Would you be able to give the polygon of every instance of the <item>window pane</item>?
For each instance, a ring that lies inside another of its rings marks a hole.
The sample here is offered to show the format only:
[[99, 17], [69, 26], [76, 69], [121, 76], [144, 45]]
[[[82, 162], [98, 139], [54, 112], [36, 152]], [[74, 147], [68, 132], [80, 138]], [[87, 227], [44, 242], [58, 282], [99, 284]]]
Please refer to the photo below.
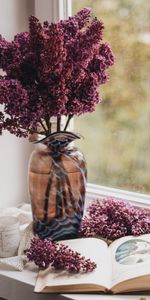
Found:
[[92, 7], [94, 13], [98, 18], [102, 19], [105, 25], [104, 39], [110, 43], [115, 54], [116, 58], [116, 64], [111, 68], [110, 75], [110, 80], [107, 84], [100, 87], [100, 92], [104, 101], [98, 105], [94, 113], [75, 118], [75, 127], [76, 131], [81, 133], [85, 138], [76, 144], [82, 149], [86, 157], [88, 165], [88, 181], [97, 184], [126, 189], [132, 191], [150, 193], [150, 101], [149, 97], [150, 93], [150, 77], [149, 73], [150, 67], [150, 0], [94, 0], [96, 1], [85, 0], [79, 1], [73, 0], [73, 14], [84, 7]]

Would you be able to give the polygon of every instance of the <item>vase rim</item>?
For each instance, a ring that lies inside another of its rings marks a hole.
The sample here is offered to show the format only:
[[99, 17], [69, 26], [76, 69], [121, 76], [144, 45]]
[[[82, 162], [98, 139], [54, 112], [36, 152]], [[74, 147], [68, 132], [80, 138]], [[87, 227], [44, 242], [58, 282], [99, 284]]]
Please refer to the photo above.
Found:
[[51, 133], [47, 136], [46, 136], [43, 138], [37, 141], [32, 142], [35, 144], [42, 143], [43, 143], [47, 141], [48, 139], [49, 141], [55, 139], [60, 138], [61, 133], [63, 138], [64, 136], [64, 138], [67, 137], [70, 139], [70, 142], [76, 139], [80, 139], [81, 137], [80, 135], [72, 132], [66, 131], [59, 131]]

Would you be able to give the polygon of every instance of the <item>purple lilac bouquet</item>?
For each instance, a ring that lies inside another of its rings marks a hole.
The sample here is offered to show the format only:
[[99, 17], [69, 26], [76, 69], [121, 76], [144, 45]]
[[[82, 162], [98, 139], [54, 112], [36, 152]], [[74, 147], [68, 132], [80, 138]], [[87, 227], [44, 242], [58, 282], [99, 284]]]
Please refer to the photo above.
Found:
[[80, 227], [80, 235], [86, 237], [99, 236], [106, 239], [110, 240], [114, 240], [123, 236], [132, 235], [137, 236], [143, 234], [150, 233], [150, 213], [145, 210], [141, 208], [135, 207], [129, 203], [120, 199], [115, 198], [111, 197], [107, 197], [101, 200], [103, 201], [97, 200], [95, 201], [89, 206], [87, 214], [82, 220]]
[[60, 243], [53, 242], [49, 239], [42, 240], [38, 237], [34, 237], [31, 241], [31, 244], [29, 249], [25, 250], [25, 254], [26, 254], [29, 261], [34, 261], [35, 264], [41, 269], [45, 269], [49, 267], [50, 266], [56, 270], [65, 270], [69, 272], [70, 273], [77, 273], [81, 272], [82, 273], [89, 272], [93, 271], [96, 267], [96, 264], [89, 259], [85, 259], [85, 257], [81, 256], [79, 253], [72, 250], [67, 246]]
[[53, 24], [46, 21], [42, 24], [36, 17], [32, 16], [29, 19], [29, 32], [25, 32], [17, 34], [12, 42], [8, 42], [0, 35], [0, 68], [5, 74], [0, 76], [0, 102], [5, 110], [0, 112], [0, 134], [5, 129], [19, 137], [27, 137], [29, 133], [38, 132], [39, 125], [43, 129], [40, 133], [47, 136], [51, 133], [51, 127], [50, 118], [53, 116], [57, 117], [57, 130], [60, 131], [60, 125], [61, 115], [68, 116], [64, 130], [66, 130], [70, 119], [75, 115], [80, 115], [84, 113], [94, 111], [96, 104], [102, 101], [97, 91], [98, 86], [105, 83], [108, 79], [107, 69], [114, 64], [114, 56], [109, 44], [102, 41], [102, 36], [104, 27], [103, 23], [96, 18], [91, 18], [91, 9], [85, 8], [73, 16], [66, 20]]

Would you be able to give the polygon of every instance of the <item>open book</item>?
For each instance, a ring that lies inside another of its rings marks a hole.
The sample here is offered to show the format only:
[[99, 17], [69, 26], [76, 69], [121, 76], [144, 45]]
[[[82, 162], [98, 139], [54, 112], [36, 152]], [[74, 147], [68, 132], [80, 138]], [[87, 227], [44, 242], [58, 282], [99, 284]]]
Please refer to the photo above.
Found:
[[66, 272], [55, 271], [49, 268], [39, 272], [35, 288], [35, 292], [53, 293], [57, 293], [93, 292], [120, 293], [136, 291], [150, 290], [150, 233], [139, 237], [130, 236], [121, 238], [115, 241], [108, 247], [107, 243], [97, 238], [86, 238], [63, 241], [62, 243], [81, 253], [85, 258], [89, 258], [97, 264], [97, 268], [92, 272], [81, 274], [70, 274]]

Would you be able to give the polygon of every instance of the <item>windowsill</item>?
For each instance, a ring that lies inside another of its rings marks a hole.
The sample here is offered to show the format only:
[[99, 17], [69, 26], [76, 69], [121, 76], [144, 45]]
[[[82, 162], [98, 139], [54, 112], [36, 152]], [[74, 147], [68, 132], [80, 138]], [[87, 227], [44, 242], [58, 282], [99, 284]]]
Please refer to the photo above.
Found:
[[[25, 269], [21, 272], [15, 271], [11, 271], [6, 268], [0, 270], [0, 299], [2, 297], [9, 300], [20, 300], [20, 299], [24, 300], [28, 299], [33, 300], [51, 300], [55, 298], [55, 300], [69, 299], [74, 300], [111, 300], [115, 299], [120, 300], [138, 300], [142, 297], [148, 295], [147, 298], [148, 299], [150, 294], [144, 293], [142, 295], [138, 294], [132, 295], [113, 295], [79, 294], [62, 294], [64, 295], [58, 294], [36, 294], [33, 292], [37, 275], [37, 269], [29, 266], [31, 265], [26, 265]], [[87, 191], [87, 197], [86, 206], [90, 201], [88, 200], [92, 200], [95, 198], [107, 196], [113, 196], [120, 197], [124, 199], [129, 200], [137, 205], [149, 207], [150, 203], [150, 196], [130, 192], [122, 191], [124, 190], [113, 189], [96, 185], [88, 184]], [[8, 286], [10, 287], [8, 290]]]
[[115, 197], [120, 198], [124, 200], [129, 201], [133, 204], [139, 206], [147, 208], [150, 208], [150, 195], [140, 193], [132, 192], [120, 189], [107, 187], [105, 186], [97, 185], [89, 183], [88, 182], [87, 189], [87, 200], [92, 200], [98, 198], [109, 196], [110, 197]]
[[33, 292], [37, 275], [37, 273], [36, 269], [32, 270], [26, 268], [26, 269], [21, 272], [13, 271], [1, 270], [0, 273], [0, 300], [2, 296], [6, 299], [11, 300], [20, 300], [20, 299], [24, 300], [28, 299], [33, 300], [63, 300], [67, 299], [76, 300], [116, 300], [114, 299], [121, 300], [138, 300], [142, 297], [146, 297], [146, 299], [149, 299], [149, 293], [142, 294], [138, 293], [133, 295], [110, 295], [87, 294], [41, 294], [43, 293], [39, 294]]

